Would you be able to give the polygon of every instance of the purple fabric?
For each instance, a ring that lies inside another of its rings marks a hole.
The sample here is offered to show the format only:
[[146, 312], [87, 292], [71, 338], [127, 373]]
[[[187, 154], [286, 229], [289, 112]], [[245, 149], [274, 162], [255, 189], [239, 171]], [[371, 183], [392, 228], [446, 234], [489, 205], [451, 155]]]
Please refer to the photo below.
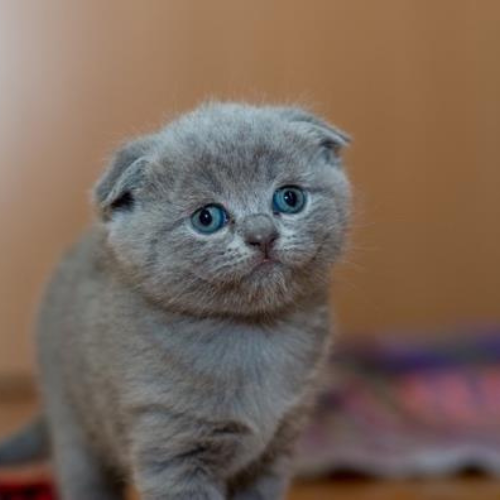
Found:
[[340, 346], [332, 361], [331, 379], [319, 402], [313, 421], [301, 445], [297, 467], [302, 476], [318, 475], [346, 471], [379, 476], [396, 477], [449, 474], [468, 468], [478, 469], [491, 474], [500, 475], [500, 329], [485, 329], [451, 335], [437, 342], [422, 341], [423, 335], [416, 339], [394, 340], [387, 338], [365, 344]]

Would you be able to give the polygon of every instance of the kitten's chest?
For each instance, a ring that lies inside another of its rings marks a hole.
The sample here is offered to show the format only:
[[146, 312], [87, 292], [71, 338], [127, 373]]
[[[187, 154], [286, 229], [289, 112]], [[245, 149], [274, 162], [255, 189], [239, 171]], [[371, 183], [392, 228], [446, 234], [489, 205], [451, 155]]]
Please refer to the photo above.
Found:
[[325, 351], [327, 324], [316, 317], [297, 322], [281, 323], [274, 328], [229, 323], [223, 324], [208, 321], [170, 326], [168, 330], [158, 330], [155, 343], [147, 348], [149, 363], [141, 357], [139, 375], [126, 387], [133, 388], [129, 395], [130, 406], [146, 408], [162, 408], [162, 414], [167, 415], [166, 426], [170, 421], [168, 415], [182, 416], [187, 429], [195, 422], [205, 424], [207, 432], [215, 426], [226, 427], [228, 422], [246, 430], [238, 439], [239, 452], [233, 465], [235, 469], [255, 459], [266, 449], [283, 420], [302, 402], [307, 393]]
[[260, 434], [271, 435], [284, 415], [298, 405], [306, 392], [324, 350], [325, 337], [324, 328], [320, 331], [302, 324], [290, 323], [283, 323], [272, 328], [267, 327], [229, 324], [221, 326], [197, 346], [198, 356], [192, 356], [191, 348], [184, 354], [190, 365], [196, 386], [203, 388], [201, 394], [196, 390], [190, 392], [194, 398], [203, 398], [205, 406], [213, 415], [217, 415], [222, 419], [233, 419], [244, 423]]

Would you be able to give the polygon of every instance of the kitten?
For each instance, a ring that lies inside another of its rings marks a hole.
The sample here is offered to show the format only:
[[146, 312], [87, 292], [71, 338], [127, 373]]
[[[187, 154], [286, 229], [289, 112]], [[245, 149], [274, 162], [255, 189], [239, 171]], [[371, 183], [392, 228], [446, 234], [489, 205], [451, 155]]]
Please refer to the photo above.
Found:
[[284, 498], [291, 473], [290, 463], [296, 441], [310, 405], [316, 378], [328, 351], [329, 329], [327, 297], [329, 269], [341, 252], [349, 217], [350, 189], [338, 153], [348, 140], [346, 135], [301, 109], [209, 103], [182, 117], [156, 133], [139, 139], [121, 148], [93, 191], [99, 220], [63, 260], [49, 286], [39, 316], [38, 341], [45, 419], [31, 428], [32, 441], [25, 435], [0, 451], [0, 461], [20, 459], [41, 450], [40, 428], [47, 426], [62, 500], [122, 500], [124, 484], [132, 482], [145, 500], [272, 500]]

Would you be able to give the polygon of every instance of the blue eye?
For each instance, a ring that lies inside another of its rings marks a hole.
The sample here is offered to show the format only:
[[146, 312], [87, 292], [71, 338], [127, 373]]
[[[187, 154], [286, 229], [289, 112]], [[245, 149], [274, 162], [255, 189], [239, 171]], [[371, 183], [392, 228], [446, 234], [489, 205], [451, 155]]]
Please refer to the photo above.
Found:
[[306, 200], [306, 196], [303, 190], [295, 186], [285, 186], [275, 191], [273, 198], [273, 210], [276, 212], [294, 214], [299, 212], [304, 208]]
[[205, 234], [209, 234], [217, 232], [225, 226], [229, 219], [228, 215], [224, 208], [218, 205], [207, 205], [196, 211], [191, 217], [191, 221], [194, 228], [198, 231]]

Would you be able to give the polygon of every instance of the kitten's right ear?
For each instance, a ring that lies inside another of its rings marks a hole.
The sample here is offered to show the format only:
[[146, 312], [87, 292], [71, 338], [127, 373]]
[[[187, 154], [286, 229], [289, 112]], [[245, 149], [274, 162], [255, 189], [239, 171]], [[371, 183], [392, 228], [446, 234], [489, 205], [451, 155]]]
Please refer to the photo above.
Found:
[[121, 148], [114, 154], [109, 166], [106, 169], [94, 188], [93, 193], [94, 202], [103, 220], [109, 220], [116, 211], [123, 211], [133, 209], [135, 198], [134, 190], [139, 186], [143, 177], [143, 173], [147, 155], [152, 152], [157, 141], [156, 136], [149, 135], [129, 143]]
[[340, 129], [332, 125], [323, 119], [310, 112], [300, 108], [290, 107], [286, 108], [277, 108], [281, 115], [291, 122], [309, 125], [319, 138], [321, 146], [332, 153], [335, 157], [339, 157], [341, 150], [350, 144], [351, 140], [350, 136]]

